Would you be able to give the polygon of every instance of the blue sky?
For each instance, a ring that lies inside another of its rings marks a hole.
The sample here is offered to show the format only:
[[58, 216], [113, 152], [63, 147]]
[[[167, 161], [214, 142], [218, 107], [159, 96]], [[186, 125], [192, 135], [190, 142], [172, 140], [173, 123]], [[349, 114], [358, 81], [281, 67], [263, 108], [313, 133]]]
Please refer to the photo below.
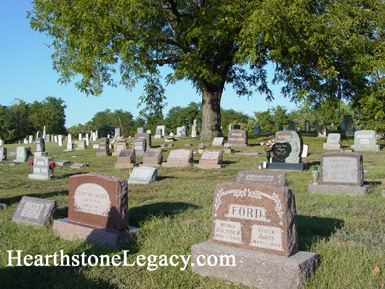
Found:
[[[140, 109], [137, 108], [138, 98], [142, 93], [142, 88], [139, 84], [133, 91], [128, 91], [123, 87], [113, 88], [106, 86], [103, 94], [98, 97], [90, 96], [88, 97], [77, 90], [73, 82], [66, 86], [57, 83], [60, 74], [53, 70], [50, 58], [52, 51], [46, 46], [51, 42], [45, 35], [34, 31], [29, 26], [29, 21], [26, 17], [26, 12], [32, 8], [29, 0], [0, 0], [0, 61], [1, 65], [0, 74], [0, 105], [11, 105], [14, 99], [18, 98], [30, 103], [36, 100], [41, 101], [48, 96], [61, 97], [67, 106], [66, 113], [66, 127], [89, 121], [97, 111], [121, 109], [131, 112], [136, 118]], [[295, 105], [280, 95], [280, 87], [271, 85], [275, 100], [268, 103], [263, 95], [254, 94], [249, 100], [245, 97], [238, 97], [229, 85], [225, 89], [221, 102], [222, 108], [238, 110], [253, 117], [253, 111], [263, 111], [270, 107], [281, 105], [285, 106], [290, 110], [295, 109]], [[165, 116], [172, 106], [186, 106], [192, 101], [201, 103], [201, 95], [197, 93], [190, 83], [182, 81], [174, 85], [166, 86], [167, 106], [164, 111]]]

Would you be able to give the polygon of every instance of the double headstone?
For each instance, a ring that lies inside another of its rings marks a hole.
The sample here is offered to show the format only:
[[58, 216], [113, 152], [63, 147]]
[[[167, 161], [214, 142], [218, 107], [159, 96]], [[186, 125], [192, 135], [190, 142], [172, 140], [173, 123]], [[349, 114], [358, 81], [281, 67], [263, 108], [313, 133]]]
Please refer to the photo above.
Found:
[[323, 144], [323, 149], [326, 150], [339, 150], [342, 148], [341, 141], [341, 135], [338, 133], [329, 133], [327, 139], [326, 143]]
[[369, 186], [363, 184], [363, 159], [361, 154], [354, 152], [330, 152], [321, 154], [320, 179], [320, 183], [314, 183], [309, 185], [309, 192], [319, 193], [344, 194], [357, 196], [358, 195], [364, 195], [369, 192]]
[[316, 254], [298, 250], [297, 219], [294, 193], [291, 188], [279, 186], [266, 186], [254, 183], [233, 182], [217, 185], [215, 189], [211, 223], [211, 236], [209, 241], [192, 246], [191, 262], [196, 264], [200, 259], [217, 257], [225, 255], [232, 256], [232, 267], [208, 264], [192, 267], [193, 272], [210, 277], [217, 277], [232, 282], [252, 287], [265, 288], [300, 288], [307, 278], [313, 275], [317, 261]]
[[95, 154], [98, 156], [108, 156], [110, 155], [109, 148], [109, 139], [105, 137], [99, 139], [99, 151]]
[[125, 142], [116, 142], [114, 145], [114, 152], [111, 154], [114, 156], [118, 156], [121, 150], [126, 149], [127, 149], [127, 143]]
[[248, 144], [248, 134], [246, 130], [233, 129], [228, 132], [228, 143], [233, 145], [234, 146], [247, 146]]
[[135, 165], [136, 160], [135, 151], [134, 149], [122, 149], [119, 154], [117, 158], [117, 162], [115, 164], [115, 168], [133, 168]]
[[192, 163], [193, 157], [193, 151], [189, 149], [176, 149], [170, 151], [167, 161], [162, 164], [165, 167], [182, 167], [187, 166]]
[[350, 147], [355, 151], [380, 151], [380, 147], [377, 143], [377, 135], [375, 131], [373, 130], [359, 130], [354, 133], [354, 143], [355, 144]]
[[222, 150], [204, 150], [202, 154], [198, 164], [196, 166], [202, 169], [219, 169], [225, 167], [222, 163], [222, 159], [223, 155]]
[[123, 179], [111, 176], [95, 173], [87, 173], [89, 174], [74, 175], [69, 177], [69, 196], [68, 219], [63, 219], [55, 220], [53, 224], [53, 230], [61, 237], [68, 240], [75, 238], [81, 239], [87, 243], [93, 243], [101, 246], [114, 247], [123, 247], [137, 230], [128, 227], [128, 206], [127, 181]]
[[163, 159], [163, 149], [161, 148], [151, 148], [146, 151], [143, 157], [143, 165], [148, 166], [158, 166], [162, 163]]
[[33, 167], [33, 173], [27, 176], [31, 179], [46, 180], [50, 180], [54, 178], [53, 172], [53, 168], [50, 167], [49, 164], [52, 160], [51, 158], [42, 156], [40, 157], [36, 157], [34, 158]]

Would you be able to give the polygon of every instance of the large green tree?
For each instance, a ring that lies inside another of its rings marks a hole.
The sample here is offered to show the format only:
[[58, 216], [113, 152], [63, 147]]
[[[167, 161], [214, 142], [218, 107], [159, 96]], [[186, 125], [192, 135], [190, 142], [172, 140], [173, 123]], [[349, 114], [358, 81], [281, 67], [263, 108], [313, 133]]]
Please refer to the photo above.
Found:
[[[202, 139], [209, 139], [212, 135], [217, 136], [221, 134], [220, 121], [220, 103], [225, 84], [231, 82], [239, 95], [251, 95], [250, 87], [254, 87], [270, 96], [266, 81], [266, 73], [262, 68], [266, 63], [266, 49], [263, 43], [255, 43], [260, 54], [250, 62], [251, 73], [242, 68], [245, 63], [245, 51], [239, 52], [239, 45], [242, 41], [242, 31], [246, 21], [253, 11], [257, 1], [245, 0], [161, 0], [57, 0], [53, 1], [33, 0], [33, 9], [29, 14], [31, 27], [35, 30], [46, 33], [51, 38], [54, 51], [52, 55], [54, 69], [60, 73], [60, 82], [67, 83], [75, 77], [82, 76], [75, 86], [87, 94], [100, 95], [105, 84], [114, 86], [118, 84], [114, 78], [119, 71], [121, 78], [120, 83], [131, 89], [141, 79], [150, 80], [154, 84], [161, 85], [153, 79], [160, 77], [159, 66], [168, 65], [173, 71], [165, 78], [168, 84], [184, 79], [189, 80], [202, 95]], [[164, 99], [156, 92], [141, 100], [148, 104], [158, 103]]]

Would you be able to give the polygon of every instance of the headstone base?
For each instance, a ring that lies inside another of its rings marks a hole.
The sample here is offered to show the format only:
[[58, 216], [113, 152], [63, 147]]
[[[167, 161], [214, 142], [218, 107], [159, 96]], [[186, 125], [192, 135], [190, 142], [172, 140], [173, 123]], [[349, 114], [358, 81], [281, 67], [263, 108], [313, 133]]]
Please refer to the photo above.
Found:
[[330, 194], [342, 194], [354, 196], [363, 196], [369, 193], [370, 187], [369, 185], [365, 185], [361, 187], [359, 186], [334, 185], [316, 184], [310, 184], [308, 188], [309, 192], [313, 193]]
[[59, 166], [63, 166], [68, 164], [71, 163], [67, 160], [58, 160], [60, 161], [56, 161], [55, 164]]
[[380, 145], [352, 145], [351, 148], [355, 151], [380, 151]]
[[51, 180], [57, 178], [53, 175], [47, 176], [32, 174], [28, 174], [28, 178], [32, 179], [43, 180]]
[[190, 165], [191, 163], [180, 161], [173, 162], [167, 161], [169, 162], [163, 162], [162, 165], [164, 167], [185, 167]]
[[155, 134], [154, 139], [160, 139], [164, 137], [161, 135], [156, 135]]
[[[300, 251], [293, 255], [288, 257], [256, 252], [237, 248], [214, 244], [208, 241], [192, 246], [191, 253], [191, 265], [192, 271], [198, 274], [210, 277], [214, 277], [235, 283], [237, 283], [252, 287], [265, 288], [301, 288], [304, 282], [313, 276], [317, 262], [317, 258], [315, 253]], [[202, 260], [201, 255], [206, 256], [205, 260], [209, 260], [212, 255], [217, 256], [219, 261], [221, 255], [233, 255], [235, 260], [235, 266], [209, 266], [207, 263], [203, 266], [198, 266], [198, 259]]]
[[148, 163], [141, 163], [143, 164], [139, 164], [139, 166], [143, 166], [156, 167], [160, 167], [161, 165], [162, 164]]
[[211, 165], [207, 164], [195, 164], [194, 166], [199, 168], [202, 169], [220, 169], [226, 167], [226, 165], [224, 164], [209, 164]]
[[46, 156], [47, 156], [47, 152], [35, 152], [34, 155], [35, 157]]
[[308, 168], [308, 164], [306, 163], [268, 163], [267, 165], [267, 169], [272, 170], [283, 170], [298, 171], [302, 171]]
[[96, 156], [101, 157], [107, 156], [111, 156], [111, 153], [103, 152], [96, 152]]
[[53, 229], [58, 236], [66, 240], [79, 239], [86, 243], [90, 243], [113, 248], [120, 248], [124, 247], [135, 234], [139, 232], [139, 229], [130, 227], [128, 232], [124, 231], [120, 232], [116, 231], [102, 229], [68, 222], [68, 218], [62, 219], [54, 220], [53, 225]]
[[137, 165], [133, 163], [115, 163], [115, 168], [119, 168], [117, 169], [124, 168], [133, 168]]
[[323, 150], [337, 150], [337, 151], [341, 149], [343, 147], [339, 144], [332, 144], [324, 143], [323, 146]]

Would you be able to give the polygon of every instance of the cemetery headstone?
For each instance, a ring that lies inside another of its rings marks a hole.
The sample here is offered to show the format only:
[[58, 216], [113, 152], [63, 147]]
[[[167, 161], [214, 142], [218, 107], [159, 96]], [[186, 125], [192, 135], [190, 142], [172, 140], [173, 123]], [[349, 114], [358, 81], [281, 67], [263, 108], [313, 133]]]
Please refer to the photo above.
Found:
[[177, 127], [177, 132], [176, 136], [179, 137], [187, 137], [187, 130], [185, 126], [181, 126], [183, 127]]
[[115, 142], [114, 147], [114, 152], [111, 154], [114, 156], [118, 156], [121, 150], [126, 149], [127, 149], [127, 143], [125, 142]]
[[63, 146], [63, 135], [58, 135], [58, 146]]
[[[246, 130], [232, 129], [234, 130], [229, 131], [228, 134], [228, 143], [233, 145], [234, 146], [247, 146], [248, 144], [248, 135]], [[235, 129], [235, 126], [234, 127]]]
[[115, 164], [115, 168], [133, 168], [135, 165], [136, 160], [135, 151], [134, 149], [122, 149], [119, 154], [117, 158], [117, 162]]
[[275, 137], [276, 143], [273, 149], [273, 162], [297, 163], [299, 163], [300, 159], [302, 144], [301, 138], [299, 134], [295, 131], [277, 131]]
[[55, 178], [53, 174], [53, 169], [49, 165], [52, 160], [51, 158], [42, 156], [43, 157], [35, 157], [33, 163], [33, 173], [27, 176], [31, 179], [46, 180], [50, 180]]
[[193, 150], [189, 149], [174, 149], [176, 150], [171, 150], [168, 157], [167, 162], [163, 162], [162, 166], [167, 167], [182, 167], [187, 166], [191, 164], [193, 159]]
[[128, 180], [128, 184], [147, 184], [153, 182], [157, 180], [157, 168], [149, 167], [145, 166], [141, 166], [139, 167], [135, 167], [131, 173]]
[[305, 144], [303, 144], [302, 152], [301, 157], [302, 158], [307, 158], [308, 156], [309, 150], [309, 146]]
[[278, 172], [260, 171], [239, 171], [235, 182], [239, 183], [252, 184], [257, 184], [271, 186], [285, 186], [286, 180], [286, 175], [287, 174]]
[[327, 131], [325, 123], [323, 121], [319, 121], [318, 124], [317, 129], [318, 137], [326, 137], [327, 135]]
[[359, 130], [354, 132], [354, 143], [355, 144], [350, 147], [355, 151], [380, 151], [380, 145], [377, 144], [377, 135], [375, 131], [373, 130]]
[[150, 148], [151, 148], [151, 134], [143, 133], [138, 133], [134, 135], [135, 139], [145, 139], [146, 141], [146, 149], [145, 147], [144, 151]]
[[167, 134], [166, 130], [166, 126], [165, 125], [164, 125], [157, 126], [157, 129], [161, 129], [162, 135], [161, 133], [162, 137], [165, 137], [166, 133]]
[[35, 147], [36, 153], [35, 151], [34, 156], [46, 156], [47, 154], [47, 152], [45, 150], [45, 142], [44, 138], [40, 138], [35, 140]]
[[69, 196], [68, 219], [63, 219], [55, 220], [53, 224], [53, 230], [61, 237], [68, 240], [75, 238], [81, 239], [87, 243], [91, 243], [109, 247], [122, 247], [129, 241], [131, 234], [136, 231], [128, 227], [128, 206], [127, 183], [124, 179], [97, 173], [89, 173], [87, 174], [74, 175], [69, 177]]
[[1, 138], [0, 140], [0, 146], [3, 146], [4, 144], [4, 142]]
[[33, 135], [29, 135], [28, 142], [29, 144], [33, 142]]
[[45, 142], [51, 142], [51, 134], [46, 134]]
[[213, 150], [209, 149], [211, 150], [204, 150], [198, 164], [196, 166], [202, 169], [219, 169], [225, 167], [222, 163], [222, 159], [223, 155], [222, 150]]
[[213, 141], [211, 145], [214, 146], [223, 146], [224, 142], [224, 137], [214, 137]]
[[147, 130], [146, 133], [151, 135], [152, 134], [151, 130]]
[[288, 129], [291, 130], [295, 130], [295, 122], [290, 120], [289, 119], [288, 125]]
[[135, 154], [138, 156], [143, 156], [146, 150], [146, 139], [135, 139], [133, 143], [133, 147], [135, 150]]
[[137, 130], [138, 135], [140, 133], [144, 133], [144, 128], [142, 127], [138, 127]]
[[250, 183], [225, 183], [216, 186], [214, 196], [212, 215], [210, 240], [193, 246], [191, 254], [191, 262], [195, 263], [200, 256], [207, 256], [234, 255], [235, 267], [230, 268], [225, 266], [195, 266], [191, 269], [196, 273], [207, 276], [220, 278], [229, 281], [253, 287], [257, 285], [261, 288], [300, 288], [307, 278], [312, 277], [317, 261], [315, 253], [298, 251], [298, 243], [295, 200], [293, 190], [287, 187], [267, 186]]
[[62, 167], [70, 163], [68, 160], [58, 160], [60, 161], [55, 161], [55, 164], [58, 166], [62, 166]]
[[43, 133], [42, 136], [45, 140], [46, 136], [46, 128], [44, 125], [43, 129]]
[[86, 141], [84, 140], [78, 140], [77, 143], [77, 148], [74, 150], [85, 150], [86, 148]]
[[85, 140], [86, 142], [86, 146], [89, 146], [89, 134], [86, 134]]
[[58, 142], [58, 138], [57, 135], [54, 135], [53, 138], [53, 142], [57, 143]]
[[323, 144], [323, 149], [326, 150], [339, 150], [342, 148], [341, 141], [341, 135], [338, 133], [329, 133], [327, 139], [326, 143]]
[[105, 137], [99, 139], [99, 151], [95, 154], [98, 156], [108, 156], [112, 154], [109, 151], [109, 139]]
[[146, 151], [143, 157], [143, 165], [148, 166], [157, 166], [161, 164], [162, 164], [163, 158], [163, 149], [161, 148], [151, 148]]
[[16, 159], [13, 161], [18, 162], [26, 162], [28, 158], [28, 151], [27, 147], [17, 147], [16, 150]]
[[360, 195], [364, 195], [369, 192], [370, 187], [368, 185], [364, 185], [363, 180], [363, 159], [361, 154], [354, 152], [329, 152], [321, 154], [320, 179], [320, 184], [309, 184], [309, 192], [319, 193], [344, 194], [356, 196]]
[[344, 120], [346, 131], [346, 136], [349, 137], [353, 137], [354, 135], [353, 119], [351, 115], [346, 115], [344, 116]]
[[310, 132], [310, 121], [309, 120], [305, 120], [305, 132]]
[[229, 131], [233, 129], [231, 124], [229, 124], [228, 128], [228, 132]]
[[119, 128], [115, 128], [115, 132], [114, 136], [119, 136], [117, 137], [121, 136], [121, 129]]
[[261, 131], [260, 125], [255, 125], [254, 128], [254, 133], [260, 133]]
[[198, 126], [197, 121], [198, 120], [194, 119], [192, 127], [191, 137], [195, 137], [194, 138], [198, 136]]
[[16, 210], [12, 218], [13, 222], [30, 225], [44, 227], [42, 226], [47, 226], [53, 221], [56, 208], [56, 201], [38, 198], [23, 196], [20, 201]]
[[162, 129], [158, 128], [157, 127], [156, 132], [154, 138], [157, 139], [163, 138], [162, 131]]
[[331, 125], [331, 131], [334, 131], [335, 127], [335, 124], [332, 120]]
[[0, 161], [6, 160], [7, 158], [7, 148], [3, 147], [0, 147]]
[[74, 168], [77, 169], [81, 168], [86, 167], [86, 164], [84, 163], [75, 163], [71, 165], [70, 168]]

